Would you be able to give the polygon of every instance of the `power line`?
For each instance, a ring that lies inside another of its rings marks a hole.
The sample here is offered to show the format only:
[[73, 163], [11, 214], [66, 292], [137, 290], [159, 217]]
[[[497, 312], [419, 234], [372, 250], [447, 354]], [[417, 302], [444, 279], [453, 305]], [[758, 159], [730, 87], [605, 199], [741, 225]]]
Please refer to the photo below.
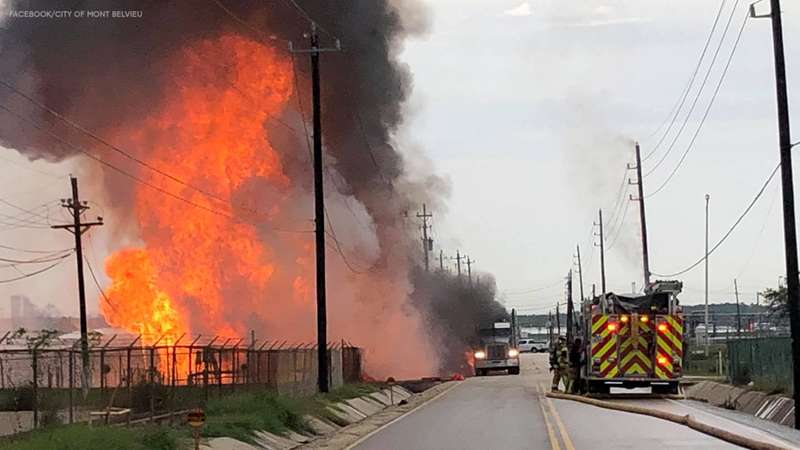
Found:
[[[653, 167], [648, 170], [643, 177], [648, 177], [656, 171], [666, 159], [669, 155], [686, 127], [691, 116], [711, 75], [715, 63], [723, 45], [736, 10], [736, 6], [738, 6], [739, 0], [737, 0], [732, 9], [719, 42], [714, 53], [705, 75], [688, 111], [685, 116], [683, 121], [680, 126], [666, 151]], [[737, 36], [736, 44], [734, 44], [734, 51], [739, 38]], [[728, 61], [728, 65], [732, 57], [733, 51]], [[738, 36], [741, 37], [741, 30]], [[724, 72], [721, 78], [724, 79]], [[713, 97], [711, 102], [713, 105]]]
[[[669, 121], [669, 125], [664, 133], [654, 147], [653, 150], [643, 157], [641, 161], [645, 161], [655, 154], [672, 128], [690, 92], [703, 61], [717, 26], [727, 0], [722, 0], [716, 15], [710, 32], [707, 38], [700, 56], [688, 83], [682, 95], [680, 95], [677, 102], [658, 129], [649, 136], [648, 139], [654, 135]], [[673, 118], [670, 120], [670, 115]]]
[[616, 230], [613, 233], [613, 237], [611, 238], [609, 243], [605, 250], [610, 250], [614, 245], [617, 241], [622, 232], [623, 225], [625, 220], [627, 216], [627, 212], [629, 208], [631, 201], [627, 201], [624, 210], [621, 216], [621, 220], [617, 226]]
[[671, 180], [680, 168], [689, 152], [692, 148], [707, 118], [723, 83], [739, 43], [749, 16], [746, 15], [742, 23], [728, 59], [718, 82], [708, 105], [695, 132], [680, 159], [678, 163], [670, 174], [658, 188], [645, 197], [650, 198], [660, 192]]
[[524, 295], [541, 291], [562, 285], [564, 279], [560, 278], [556, 282], [547, 285], [534, 288], [517, 291], [506, 291], [501, 294], [505, 295], [510, 296]]
[[53, 264], [41, 269], [34, 272], [29, 273], [25, 273], [21, 276], [9, 279], [0, 280], [0, 284], [8, 283], [32, 277], [54, 268], [55, 267], [63, 262], [67, 258], [73, 253], [69, 253], [63, 257]]
[[[13, 111], [1, 103], [0, 108], [22, 121], [31, 125], [50, 136], [58, 142], [84, 154], [91, 159], [129, 178], [162, 194], [183, 202], [189, 205], [213, 214], [225, 217], [238, 222], [238, 218], [221, 210], [208, 207], [168, 191], [137, 176], [129, 173], [122, 169], [98, 157], [82, 148], [72, 144], [51, 131], [43, 128], [29, 119]], [[266, 228], [276, 232], [299, 233], [309, 233], [314, 232], [309, 230], [293, 230], [271, 227]]]
[[69, 248], [58, 250], [46, 251], [40, 250], [22, 249], [22, 248], [5, 245], [0, 244], [0, 248], [26, 253], [43, 254], [52, 254], [59, 253], [72, 250], [73, 249]]
[[92, 266], [88, 258], [84, 255], [84, 260], [86, 263], [89, 270], [91, 276], [98, 291], [106, 302], [112, 309], [116, 311], [116, 309], [114, 305], [106, 295], [101, 287], [99, 282], [96, 276]]
[[699, 265], [719, 247], [720, 247], [736, 228], [739, 224], [750, 211], [767, 187], [780, 167], [780, 162], [771, 173], [756, 195], [752, 200], [744, 211], [719, 241], [709, 250], [707, 255], [702, 257], [694, 263], [681, 271], [669, 274], [661, 274], [653, 273], [653, 275], [666, 278], [672, 277], [683, 274], [693, 269]]
[[287, 5], [288, 4], [296, 10], [300, 16], [306, 20], [312, 25], [316, 27], [317, 30], [321, 31], [327, 35], [332, 39], [336, 40], [337, 38], [335, 36], [319, 25], [319, 23], [312, 18], [308, 13], [299, 6], [295, 0], [286, 0]]

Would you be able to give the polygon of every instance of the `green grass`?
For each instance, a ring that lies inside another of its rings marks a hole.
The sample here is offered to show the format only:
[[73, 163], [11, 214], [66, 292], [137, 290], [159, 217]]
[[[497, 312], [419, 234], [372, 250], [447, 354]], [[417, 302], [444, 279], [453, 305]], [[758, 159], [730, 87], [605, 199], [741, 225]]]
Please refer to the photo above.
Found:
[[114, 449], [135, 450], [178, 450], [179, 433], [169, 428], [155, 426], [139, 427], [130, 429], [117, 427], [97, 427], [90, 429], [85, 425], [77, 425], [63, 426], [28, 432], [13, 437], [0, 440], [0, 448], [7, 450], [100, 450]]
[[[340, 425], [346, 425], [327, 409], [337, 402], [371, 393], [378, 390], [377, 385], [365, 384], [344, 385], [326, 394], [297, 397], [277, 394], [271, 391], [244, 391], [209, 399], [205, 408], [206, 422], [202, 432], [203, 437], [229, 437], [254, 444], [254, 431], [264, 431], [279, 434], [288, 430], [306, 432], [311, 430], [303, 417], [309, 415], [325, 418]], [[167, 426], [147, 426], [130, 428], [110, 427], [96, 427], [90, 430], [86, 425], [55, 426], [17, 435], [12, 438], [0, 439], [0, 448], [11, 450], [99, 450], [111, 449], [152, 450], [174, 450], [179, 448], [178, 441], [190, 437], [188, 428], [178, 430]]]

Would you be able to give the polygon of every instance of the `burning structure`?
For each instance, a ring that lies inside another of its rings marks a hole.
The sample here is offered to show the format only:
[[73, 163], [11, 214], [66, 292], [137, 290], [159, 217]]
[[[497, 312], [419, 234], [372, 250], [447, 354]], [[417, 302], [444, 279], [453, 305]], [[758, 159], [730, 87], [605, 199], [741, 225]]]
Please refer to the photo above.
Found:
[[[290, 3], [225, 1], [200, 5], [183, 2], [148, 4], [139, 18], [57, 20], [7, 17], [0, 34], [3, 57], [0, 67], [0, 144], [35, 159], [57, 160], [84, 156], [94, 189], [103, 189], [112, 205], [115, 241], [130, 243], [111, 249], [104, 268], [111, 280], [100, 308], [109, 324], [148, 336], [165, 336], [166, 343], [183, 333], [246, 334], [250, 330], [292, 341], [308, 340], [314, 336], [314, 280], [311, 167], [306, 123], [309, 119], [308, 63], [287, 51], [286, 39], [301, 41], [310, 24]], [[395, 57], [406, 35], [425, 31], [424, 11], [412, 1], [362, 0], [343, 4], [331, 2], [298, 2], [309, 15], [319, 20], [324, 39], [340, 38], [347, 55], [325, 56], [322, 65], [323, 112], [329, 246], [329, 317], [331, 340], [344, 336], [366, 348], [369, 371], [377, 376], [414, 376], [436, 372], [439, 362], [425, 317], [431, 298], [411, 298], [413, 261], [418, 260], [415, 224], [404, 214], [419, 202], [440, 203], [439, 180], [432, 174], [408, 174], [396, 138], [411, 83], [410, 73]], [[45, 2], [10, 2], [9, 9], [49, 9]], [[86, 10], [109, 9], [107, 2], [85, 0], [73, 7]], [[119, 1], [113, 9], [141, 9], [140, 3]]]

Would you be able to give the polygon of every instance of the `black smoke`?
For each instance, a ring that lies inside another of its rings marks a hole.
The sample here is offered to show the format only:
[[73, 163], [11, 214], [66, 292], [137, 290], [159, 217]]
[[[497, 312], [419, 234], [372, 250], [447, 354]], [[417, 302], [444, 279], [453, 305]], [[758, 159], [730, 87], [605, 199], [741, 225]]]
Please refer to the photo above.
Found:
[[427, 274], [422, 268], [416, 268], [412, 278], [415, 288], [411, 298], [424, 313], [427, 326], [435, 332], [436, 345], [440, 353], [440, 372], [444, 374], [460, 373], [465, 375], [470, 373], [466, 355], [478, 341], [478, 329], [490, 326], [493, 322], [510, 319], [510, 315], [500, 303], [496, 301], [496, 283], [492, 276], [484, 273], [470, 281], [466, 276], [460, 277], [449, 272], [438, 270]]
[[[308, 48], [309, 21], [287, 0], [225, 0], [198, 2], [181, 1], [171, 2], [131, 0], [35, 1], [10, 1], [4, 12], [60, 10], [80, 11], [141, 10], [141, 19], [16, 18], [7, 15], [0, 26], [0, 79], [113, 143], [114, 130], [150, 113], [175, 84], [167, 70], [176, 54], [193, 43], [233, 32], [289, 52], [286, 41], [292, 41], [295, 48]], [[405, 103], [413, 87], [411, 72], [397, 57], [406, 38], [427, 31], [427, 11], [415, 0], [296, 0], [300, 7], [318, 22], [322, 46], [334, 47], [339, 39], [343, 52], [325, 53], [321, 56], [323, 132], [329, 187], [362, 203], [375, 227], [381, 258], [369, 268], [379, 275], [399, 270], [389, 266], [393, 247], [417, 248], [409, 217], [419, 203], [441, 205], [447, 193], [446, 183], [432, 174], [414, 174], [418, 182], [410, 182], [403, 154], [397, 146], [396, 133], [403, 123]], [[485, 274], [475, 287], [444, 273], [424, 274], [416, 268], [414, 251], [402, 264], [413, 286], [412, 303], [423, 312], [432, 336], [441, 345], [444, 371], [462, 371], [464, 362], [463, 354], [480, 321], [506, 316], [502, 306], [494, 302], [495, 281]], [[303, 124], [310, 122], [309, 55], [295, 54], [299, 91], [284, 115], [264, 125], [291, 178], [301, 180], [310, 191], [310, 165]], [[73, 144], [93, 152], [134, 175], [143, 168], [119, 156], [0, 85], [0, 103]], [[34, 159], [58, 161], [78, 155], [77, 150], [0, 110], [0, 144]], [[115, 174], [104, 178], [105, 187], [116, 207], [132, 205], [132, 182]], [[126, 149], [136, 155], [142, 149]]]

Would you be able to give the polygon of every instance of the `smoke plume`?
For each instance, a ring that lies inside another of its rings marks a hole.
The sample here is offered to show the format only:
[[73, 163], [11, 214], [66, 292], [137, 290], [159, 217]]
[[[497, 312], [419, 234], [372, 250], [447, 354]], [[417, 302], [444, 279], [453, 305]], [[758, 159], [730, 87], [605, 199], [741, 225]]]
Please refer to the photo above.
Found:
[[[252, 328], [266, 339], [309, 341], [314, 338], [314, 279], [311, 165], [307, 129], [311, 113], [309, 54], [288, 52], [287, 40], [297, 49], [308, 49], [309, 20], [289, 2], [154, 2], [85, 0], [70, 4], [71, 11], [141, 10], [141, 18], [7, 18], [0, 29], [0, 79], [33, 99], [26, 99], [5, 86], [0, 86], [0, 104], [14, 112], [0, 111], [0, 144], [34, 159], [57, 161], [80, 156], [98, 177], [83, 182], [103, 189], [112, 204], [116, 234], [138, 245], [112, 248], [105, 271], [113, 279], [101, 308], [109, 323], [147, 334], [212, 333], [243, 336]], [[412, 271], [419, 258], [414, 224], [408, 217], [420, 201], [442, 204], [446, 185], [434, 175], [409, 174], [396, 138], [413, 82], [409, 70], [395, 59], [406, 37], [427, 30], [426, 11], [414, 1], [364, 0], [345, 2], [297, 1], [304, 11], [318, 22], [322, 46], [334, 47], [339, 38], [343, 52], [321, 54], [323, 144], [325, 149], [329, 276], [328, 299], [331, 339], [345, 338], [367, 348], [368, 370], [376, 376], [415, 376], [433, 373], [439, 366], [436, 344], [450, 345], [441, 337], [474, 320], [493, 296], [492, 283], [461, 307], [471, 315], [463, 323], [444, 313], [454, 281], [440, 280], [446, 287], [437, 290]], [[60, 10], [60, 3], [16, 1], [7, 10]], [[46, 112], [37, 103], [53, 109], [94, 134], [94, 138]], [[436, 320], [446, 320], [444, 328], [431, 330]]]

